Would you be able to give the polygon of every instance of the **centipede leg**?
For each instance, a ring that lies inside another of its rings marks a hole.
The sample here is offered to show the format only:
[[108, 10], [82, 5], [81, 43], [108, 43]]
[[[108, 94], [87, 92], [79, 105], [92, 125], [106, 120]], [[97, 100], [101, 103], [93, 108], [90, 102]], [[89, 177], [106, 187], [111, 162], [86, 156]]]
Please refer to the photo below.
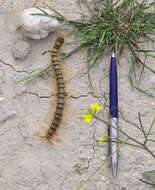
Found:
[[34, 136], [36, 136], [42, 139], [48, 138], [47, 137], [47, 135], [43, 136], [39, 134], [39, 132], [35, 133]]
[[48, 140], [48, 141], [50, 145], [54, 145], [55, 147], [56, 144], [50, 140]]
[[43, 52], [42, 55], [42, 56], [48, 53], [51, 53], [51, 50], [47, 50]]
[[41, 126], [42, 129], [46, 132], [48, 132], [48, 128], [45, 128]]

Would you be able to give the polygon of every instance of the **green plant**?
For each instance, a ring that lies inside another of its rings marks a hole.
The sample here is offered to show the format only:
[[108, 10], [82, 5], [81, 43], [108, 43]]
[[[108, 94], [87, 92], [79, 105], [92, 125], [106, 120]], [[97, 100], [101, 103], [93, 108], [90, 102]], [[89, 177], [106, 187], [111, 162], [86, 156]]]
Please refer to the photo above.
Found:
[[[54, 11], [56, 15], [50, 15], [45, 12], [42, 14], [32, 14], [35, 15], [39, 15], [43, 16], [56, 17], [59, 21], [63, 23], [74, 27], [74, 33], [80, 37], [79, 42], [84, 46], [88, 48], [88, 52], [89, 56], [94, 57], [92, 64], [95, 64], [98, 58], [104, 54], [106, 50], [113, 51], [121, 53], [125, 46], [128, 48], [135, 60], [144, 65], [144, 63], [140, 61], [139, 57], [137, 57], [137, 53], [143, 53], [143, 54], [155, 57], [155, 56], [151, 55], [152, 50], [148, 50], [142, 49], [140, 45], [145, 42], [154, 41], [150, 35], [155, 35], [155, 13], [153, 13], [151, 9], [155, 4], [155, 2], [151, 3], [147, 0], [140, 2], [136, 0], [124, 0], [121, 4], [119, 0], [115, 3], [111, 0], [101, 0], [97, 2], [93, 1], [90, 3], [84, 1], [89, 14], [82, 17], [81, 21], [75, 21], [69, 20], [55, 10]], [[145, 67], [155, 74], [155, 71], [149, 67], [145, 65]]]

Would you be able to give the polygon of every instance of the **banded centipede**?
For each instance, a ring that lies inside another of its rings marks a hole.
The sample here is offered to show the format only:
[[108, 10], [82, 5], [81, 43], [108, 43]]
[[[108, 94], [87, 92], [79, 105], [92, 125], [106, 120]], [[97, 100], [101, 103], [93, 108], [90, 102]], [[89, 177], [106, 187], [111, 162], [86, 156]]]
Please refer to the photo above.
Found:
[[61, 65], [63, 63], [59, 57], [58, 54], [59, 49], [60, 49], [64, 42], [64, 38], [62, 37], [60, 37], [56, 39], [55, 44], [51, 52], [52, 66], [53, 64], [54, 73], [57, 85], [57, 92], [56, 109], [54, 115], [54, 117], [50, 127], [47, 132], [46, 137], [47, 139], [51, 139], [51, 138], [56, 131], [58, 127], [59, 127], [62, 120], [63, 113], [65, 101], [65, 84], [63, 75]]
[[65, 97], [66, 95], [65, 90], [65, 86], [64, 77], [62, 71], [61, 64], [63, 64], [63, 63], [59, 55], [59, 50], [63, 44], [64, 42], [64, 38], [62, 37], [60, 37], [56, 39], [54, 46], [51, 51], [48, 51], [51, 53], [51, 57], [53, 69], [54, 71], [54, 77], [56, 80], [57, 89], [56, 104], [56, 108], [53, 119], [49, 128], [45, 136], [41, 136], [37, 134], [35, 134], [39, 137], [43, 138], [47, 138], [51, 144], [51, 139], [56, 132], [60, 125], [62, 120], [65, 103]]

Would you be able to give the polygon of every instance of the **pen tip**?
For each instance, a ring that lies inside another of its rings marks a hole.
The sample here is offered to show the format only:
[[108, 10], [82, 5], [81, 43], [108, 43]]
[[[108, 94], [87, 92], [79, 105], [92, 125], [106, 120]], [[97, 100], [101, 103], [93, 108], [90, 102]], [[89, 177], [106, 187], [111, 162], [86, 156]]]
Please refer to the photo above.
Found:
[[112, 58], [115, 58], [115, 53], [113, 51], [112, 55]]

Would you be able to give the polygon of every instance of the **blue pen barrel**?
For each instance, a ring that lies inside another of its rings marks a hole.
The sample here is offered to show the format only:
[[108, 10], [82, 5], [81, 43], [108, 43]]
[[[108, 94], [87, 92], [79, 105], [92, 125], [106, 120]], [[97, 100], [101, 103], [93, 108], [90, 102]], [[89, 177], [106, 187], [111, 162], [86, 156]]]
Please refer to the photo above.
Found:
[[117, 76], [117, 69], [116, 60], [115, 56], [113, 56], [111, 57], [110, 70], [110, 111], [111, 117], [118, 118], [118, 91]]
[[118, 146], [117, 142], [118, 136], [118, 101], [118, 93], [117, 76], [117, 67], [116, 58], [114, 54], [113, 52], [110, 65], [110, 100], [110, 107], [111, 123], [111, 127], [107, 129], [109, 130], [108, 132], [110, 135], [111, 144], [110, 148], [111, 158], [111, 164], [113, 176], [117, 176], [118, 162]]

